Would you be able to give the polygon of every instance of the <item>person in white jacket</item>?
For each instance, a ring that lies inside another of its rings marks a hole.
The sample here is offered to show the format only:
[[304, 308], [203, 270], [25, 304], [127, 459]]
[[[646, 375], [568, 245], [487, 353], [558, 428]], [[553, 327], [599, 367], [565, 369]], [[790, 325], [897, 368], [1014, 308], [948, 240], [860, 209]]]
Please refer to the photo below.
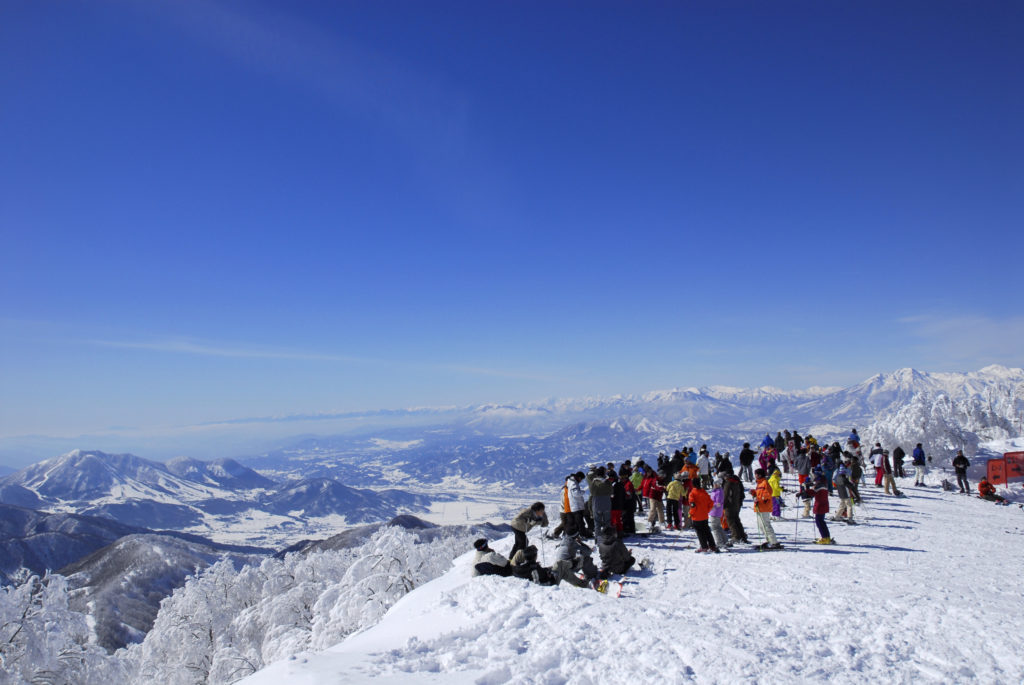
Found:
[[702, 448], [696, 464], [699, 476], [702, 482], [702, 486], [706, 488], [711, 486], [711, 470], [709, 453]]
[[510, 576], [512, 570], [508, 559], [489, 548], [487, 538], [480, 538], [473, 543], [476, 550], [473, 565], [472, 576], [485, 575], [489, 575]]

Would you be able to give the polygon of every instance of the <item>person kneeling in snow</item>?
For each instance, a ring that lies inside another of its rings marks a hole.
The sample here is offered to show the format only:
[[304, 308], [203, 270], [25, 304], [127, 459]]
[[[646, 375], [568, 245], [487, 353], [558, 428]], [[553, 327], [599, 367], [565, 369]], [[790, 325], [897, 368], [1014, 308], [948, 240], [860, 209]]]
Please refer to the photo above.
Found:
[[496, 575], [508, 577], [513, 572], [508, 559], [489, 548], [487, 538], [480, 538], [474, 542], [475, 554], [472, 576], [485, 575]]
[[540, 585], [557, 585], [563, 580], [577, 587], [589, 587], [587, 581], [581, 579], [573, 573], [571, 562], [564, 560], [559, 560], [550, 568], [542, 566], [537, 560], [537, 546], [529, 545], [522, 552], [519, 562], [512, 566], [512, 576], [525, 579]]
[[601, 568], [598, 575], [600, 579], [606, 579], [612, 574], [626, 574], [636, 561], [624, 544], [618, 537], [614, 528], [609, 525], [605, 530], [599, 546], [599, 552], [601, 560]]
[[988, 481], [986, 477], [982, 477], [982, 478], [978, 485], [979, 497], [986, 500], [996, 502], [1006, 502], [1005, 498], [996, 494], [996, 488]]
[[562, 538], [556, 548], [555, 557], [556, 563], [560, 561], [568, 561], [574, 573], [582, 573], [586, 580], [592, 580], [598, 576], [598, 570], [592, 559], [592, 550], [575, 535]]

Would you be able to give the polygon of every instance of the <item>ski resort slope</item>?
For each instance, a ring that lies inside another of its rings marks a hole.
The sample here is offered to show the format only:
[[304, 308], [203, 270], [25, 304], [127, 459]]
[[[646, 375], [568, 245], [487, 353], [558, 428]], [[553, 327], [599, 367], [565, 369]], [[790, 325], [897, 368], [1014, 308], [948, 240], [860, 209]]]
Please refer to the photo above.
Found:
[[[785, 550], [763, 553], [748, 547], [720, 554], [695, 554], [692, 531], [663, 533], [627, 541], [637, 559], [651, 558], [652, 568], [628, 576], [620, 598], [568, 586], [542, 587], [516, 579], [470, 576], [471, 553], [456, 559], [450, 572], [404, 596], [378, 624], [322, 653], [301, 655], [273, 665], [243, 681], [249, 685], [352, 683], [453, 684], [667, 682], [671, 683], [800, 682], [947, 682], [1024, 683], [1024, 597], [1018, 579], [1024, 564], [1024, 511], [1016, 505], [998, 506], [975, 497], [913, 486], [913, 479], [901, 479], [906, 498], [887, 497], [869, 482], [862, 487], [866, 503], [857, 509], [858, 526], [829, 522], [836, 546], [816, 545], [813, 519], [795, 519], [794, 482], [787, 477], [785, 520], [774, 524]], [[751, 541], [759, 538], [752, 511], [742, 512]], [[554, 543], [537, 536], [534, 540], [550, 564]], [[493, 544], [500, 552], [511, 548], [511, 538]], [[1020, 485], [1015, 485], [1011, 496], [1021, 501]]]

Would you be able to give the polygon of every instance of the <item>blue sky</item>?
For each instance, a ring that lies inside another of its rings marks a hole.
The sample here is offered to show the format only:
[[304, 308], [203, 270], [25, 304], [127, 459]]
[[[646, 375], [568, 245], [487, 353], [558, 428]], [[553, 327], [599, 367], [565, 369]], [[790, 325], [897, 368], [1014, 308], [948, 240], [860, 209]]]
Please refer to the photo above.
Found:
[[905, 365], [935, 371], [1023, 364], [1019, 269], [1024, 211], [1023, 7], [1018, 3], [769, 3], [125, 2], [3, 3], [0, 12], [0, 356], [0, 436], [72, 436], [128, 429], [142, 432], [246, 417], [634, 392], [688, 385], [844, 385]]

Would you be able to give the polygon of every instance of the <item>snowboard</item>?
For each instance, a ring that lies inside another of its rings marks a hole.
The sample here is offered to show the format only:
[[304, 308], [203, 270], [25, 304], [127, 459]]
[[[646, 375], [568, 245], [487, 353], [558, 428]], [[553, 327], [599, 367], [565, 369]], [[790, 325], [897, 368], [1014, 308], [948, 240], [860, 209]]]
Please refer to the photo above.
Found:
[[622, 583], [608, 580], [599, 580], [594, 584], [593, 589], [602, 594], [612, 594], [612, 590], [614, 590], [614, 597], [621, 597], [622, 587]]

